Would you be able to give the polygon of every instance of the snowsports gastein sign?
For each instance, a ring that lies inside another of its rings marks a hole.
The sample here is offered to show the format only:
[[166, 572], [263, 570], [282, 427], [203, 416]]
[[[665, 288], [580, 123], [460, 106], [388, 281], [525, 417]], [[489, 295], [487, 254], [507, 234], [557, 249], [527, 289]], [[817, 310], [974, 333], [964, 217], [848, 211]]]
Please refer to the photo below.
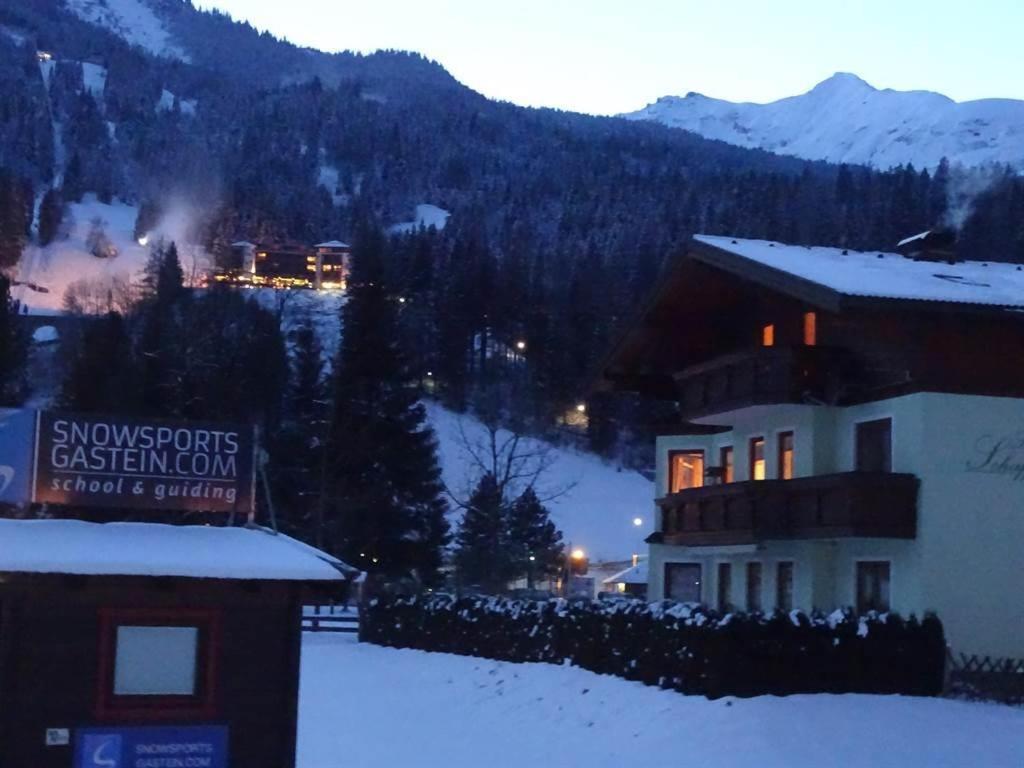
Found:
[[254, 467], [254, 431], [252, 427], [184, 422], [150, 422], [124, 418], [40, 411], [39, 416], [33, 501], [85, 506], [249, 513], [253, 503]]

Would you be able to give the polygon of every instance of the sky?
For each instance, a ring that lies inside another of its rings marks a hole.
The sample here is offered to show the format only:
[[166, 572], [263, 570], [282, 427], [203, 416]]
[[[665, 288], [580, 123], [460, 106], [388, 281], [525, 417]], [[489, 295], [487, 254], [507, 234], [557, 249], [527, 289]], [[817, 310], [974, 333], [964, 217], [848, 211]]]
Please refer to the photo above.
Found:
[[1024, 28], [1024, 4], [1016, 0], [976, 0], [970, 3], [947, 0], [771, 0], [429, 0], [194, 0], [197, 7], [217, 8], [295, 43], [327, 51], [393, 49], [417, 51], [445, 66], [458, 80], [489, 97], [529, 106], [545, 106], [597, 114], [611, 114], [639, 109], [660, 96], [694, 91], [728, 100], [764, 102], [804, 92], [836, 71], [853, 72], [878, 88], [934, 90], [960, 101], [988, 97], [1024, 98], [1024, 60], [1019, 31]]

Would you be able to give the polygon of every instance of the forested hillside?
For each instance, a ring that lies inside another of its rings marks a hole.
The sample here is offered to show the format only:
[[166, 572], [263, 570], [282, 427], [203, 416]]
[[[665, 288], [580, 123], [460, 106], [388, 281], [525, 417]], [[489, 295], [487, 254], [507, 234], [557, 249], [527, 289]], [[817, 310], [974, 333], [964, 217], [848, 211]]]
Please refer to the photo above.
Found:
[[[191, 233], [217, 260], [235, 238], [311, 241], [354, 237], [362, 224], [381, 227], [410, 219], [415, 206], [429, 202], [452, 213], [443, 232], [408, 233], [386, 246], [390, 276], [408, 301], [403, 309], [417, 375], [429, 373], [449, 403], [460, 408], [498, 365], [489, 363], [521, 340], [528, 346], [518, 361], [530, 378], [528, 413], [543, 423], [585, 394], [590, 371], [668, 261], [695, 231], [864, 248], [889, 248], [900, 238], [951, 218], [963, 220], [961, 252], [968, 257], [1024, 261], [1024, 183], [1007, 169], [991, 168], [969, 174], [943, 164], [932, 174], [906, 166], [888, 172], [802, 161], [733, 146], [657, 125], [519, 107], [486, 99], [452, 79], [441, 65], [408, 53], [324, 54], [293, 46], [219, 14], [201, 13], [182, 0], [145, 0], [183, 52], [180, 57], [156, 55], [69, 11], [62, 0], [29, 0], [0, 6], [0, 264], [13, 270], [26, 242], [60, 240], [64, 207], [89, 193], [139, 206], [141, 228], [182, 199], [196, 212]], [[607, 448], [614, 438], [594, 428], [594, 446]]]

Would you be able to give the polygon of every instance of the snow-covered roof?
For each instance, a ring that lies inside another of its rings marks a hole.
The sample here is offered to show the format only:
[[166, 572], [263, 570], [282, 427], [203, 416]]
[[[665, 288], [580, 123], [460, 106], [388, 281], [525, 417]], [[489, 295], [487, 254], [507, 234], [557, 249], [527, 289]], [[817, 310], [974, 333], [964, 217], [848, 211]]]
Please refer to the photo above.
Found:
[[695, 240], [763, 266], [817, 285], [846, 296], [959, 303], [999, 307], [1024, 308], [1024, 266], [1010, 263], [966, 261], [952, 263], [912, 260], [897, 253], [873, 251], [865, 252], [829, 247], [794, 246], [776, 242], [703, 235], [695, 235]]
[[325, 242], [316, 244], [315, 247], [320, 248], [350, 248], [349, 244], [343, 242], [338, 240], [332, 240]]
[[613, 584], [617, 583], [634, 584], [647, 584], [648, 580], [648, 564], [646, 560], [642, 560], [636, 565], [625, 569], [603, 580], [603, 584]]
[[88, 575], [165, 576], [205, 578], [304, 581], [338, 581], [358, 572], [329, 555], [294, 539], [262, 528], [253, 528], [143, 523], [95, 523], [73, 520], [0, 520], [0, 573], [46, 573]]
[[238, 248], [251, 247], [256, 247], [254, 243], [248, 241], [242, 240], [241, 241], [233, 242], [230, 246]]

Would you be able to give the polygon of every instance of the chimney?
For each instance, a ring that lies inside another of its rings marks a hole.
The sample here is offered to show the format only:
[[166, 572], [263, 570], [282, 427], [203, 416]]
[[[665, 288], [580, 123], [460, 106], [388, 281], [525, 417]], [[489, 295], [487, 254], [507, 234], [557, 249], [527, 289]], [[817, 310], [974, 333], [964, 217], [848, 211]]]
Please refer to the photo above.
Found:
[[925, 231], [913, 236], [904, 239], [897, 244], [897, 251], [905, 257], [917, 261], [942, 262], [954, 263], [958, 260], [956, 254], [956, 232], [950, 229], [936, 229]]

